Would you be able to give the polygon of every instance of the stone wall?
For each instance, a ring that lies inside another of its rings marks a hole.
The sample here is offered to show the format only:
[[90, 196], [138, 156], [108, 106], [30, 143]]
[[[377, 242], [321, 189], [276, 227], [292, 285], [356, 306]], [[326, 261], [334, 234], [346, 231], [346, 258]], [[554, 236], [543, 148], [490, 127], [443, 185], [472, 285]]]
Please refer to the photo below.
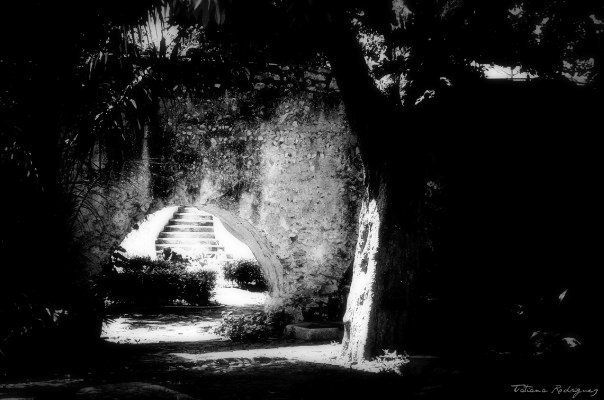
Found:
[[88, 194], [85, 199], [85, 204], [79, 204], [75, 213], [77, 220], [74, 244], [79, 249], [87, 266], [87, 271], [90, 276], [94, 276], [100, 272], [104, 263], [108, 262], [112, 253], [132, 229], [138, 229], [140, 223], [144, 222], [148, 214], [153, 211], [153, 201], [150, 188], [151, 177], [149, 173], [149, 161], [146, 146], [143, 146], [141, 159], [130, 162], [120, 170], [98, 176], [98, 171], [90, 172], [88, 180], [82, 180], [79, 192]]
[[[105, 236], [84, 234], [99, 252], [109, 248], [133, 226], [133, 220], [166, 206], [183, 204], [194, 205], [219, 217], [234, 235], [248, 244], [265, 269], [271, 283], [274, 304], [301, 304], [305, 307], [324, 302], [335, 292], [344, 273], [351, 264], [355, 246], [361, 172], [355, 138], [349, 131], [337, 92], [328, 78], [304, 73], [301, 78], [309, 90], [296, 90], [286, 77], [275, 78], [273, 72], [258, 76], [253, 88], [246, 91], [220, 90], [208, 95], [182, 94], [162, 103], [162, 129], [149, 136], [150, 159], [141, 163], [138, 180], [146, 184], [137, 188], [117, 182], [110, 191], [120, 193], [122, 197], [108, 196], [112, 211], [104, 217], [111, 231]], [[318, 89], [306, 79], [323, 84]], [[145, 211], [142, 216], [138, 211], [139, 204]]]

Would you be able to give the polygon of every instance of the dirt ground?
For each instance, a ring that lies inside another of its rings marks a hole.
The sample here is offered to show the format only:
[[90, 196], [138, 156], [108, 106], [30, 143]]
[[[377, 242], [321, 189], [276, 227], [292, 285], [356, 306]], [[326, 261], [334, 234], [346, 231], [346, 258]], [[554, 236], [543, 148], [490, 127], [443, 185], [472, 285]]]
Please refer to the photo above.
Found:
[[[359, 398], [394, 389], [421, 397], [442, 387], [420, 379], [357, 370], [340, 360], [341, 344], [333, 342], [309, 343], [282, 339], [259, 343], [236, 343], [213, 334], [221, 313], [230, 307], [185, 311], [171, 310], [158, 313], [129, 313], [112, 316], [103, 329], [104, 340], [96, 350], [82, 357], [85, 361], [82, 365], [35, 377], [24, 376], [0, 384], [0, 399], [18, 398], [33, 399], [140, 399], [144, 398], [189, 399], [276, 399]], [[238, 308], [240, 312], [254, 311], [254, 307], [247, 309]]]
[[511, 384], [521, 383], [536, 368], [525, 361], [521, 363], [527, 370], [521, 371], [514, 364], [492, 366], [471, 362], [413, 355], [401, 375], [364, 370], [341, 359], [341, 344], [333, 342], [308, 342], [278, 339], [257, 343], [236, 343], [213, 334], [213, 329], [220, 317], [221, 308], [183, 312], [117, 314], [105, 327], [105, 339], [95, 348], [79, 355], [79, 362], [65, 361], [65, 366], [50, 373], [46, 370], [34, 376], [35, 363], [26, 364], [25, 374], [0, 380], [0, 399], [91, 399], [98, 400], [121, 399], [247, 399], [271, 400], [282, 399], [350, 399], [378, 400], [385, 399], [496, 399], [500, 398], [525, 400], [550, 398], [510, 392]]
[[[84, 371], [74, 374], [0, 384], [0, 399], [17, 398], [40, 399], [63, 398], [67, 399], [86, 398], [102, 399], [119, 398], [190, 398], [181, 396], [187, 395], [196, 399], [280, 399], [353, 398], [360, 398], [386, 392], [394, 388], [400, 393], [407, 392], [419, 398], [442, 389], [442, 385], [433, 386], [428, 382], [417, 380], [410, 386], [409, 378], [358, 371], [336, 363], [328, 357], [337, 353], [339, 346], [330, 343], [310, 344], [282, 340], [248, 345], [220, 340], [216, 341], [139, 344], [127, 344], [105, 343], [102, 350]], [[128, 395], [120, 391], [125, 383], [136, 383]], [[174, 392], [169, 394], [164, 388]]]

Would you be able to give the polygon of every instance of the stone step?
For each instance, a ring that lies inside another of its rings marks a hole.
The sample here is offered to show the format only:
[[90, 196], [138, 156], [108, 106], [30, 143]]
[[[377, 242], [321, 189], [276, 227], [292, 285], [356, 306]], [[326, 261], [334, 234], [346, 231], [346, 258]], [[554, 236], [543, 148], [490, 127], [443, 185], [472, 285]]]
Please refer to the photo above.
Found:
[[213, 216], [203, 212], [195, 207], [187, 206], [180, 206], [158, 236], [155, 243], [156, 253], [161, 256], [165, 249], [170, 248], [176, 252], [185, 253], [203, 254], [206, 257], [220, 257], [224, 252], [224, 248], [215, 237], [214, 232]]
[[176, 219], [194, 219], [207, 220], [211, 220], [214, 218], [210, 215], [193, 213], [185, 213], [177, 212], [172, 216]]
[[213, 220], [196, 219], [190, 218], [172, 218], [169, 222], [169, 224], [182, 225], [194, 225], [209, 226], [213, 226]]
[[188, 238], [182, 237], [180, 238], [159, 238], [156, 240], [156, 244], [172, 244], [177, 245], [184, 244], [182, 245], [193, 244], [200, 244], [215, 245], [219, 245], [218, 241], [211, 238]]
[[224, 251], [224, 246], [204, 245], [183, 245], [179, 244], [177, 245], [161, 243], [162, 244], [156, 244], [156, 250], [162, 250], [168, 248], [175, 250], [192, 251], [215, 252], [220, 251]]
[[[81, 400], [106, 399], [145, 399], [168, 400], [195, 400], [190, 396], [166, 387], [154, 384], [141, 382], [126, 382], [124, 383], [116, 383], [102, 384], [98, 383], [85, 385], [81, 388], [75, 387], [73, 395], [69, 395], [69, 398]], [[67, 390], [61, 386], [54, 390], [59, 393], [63, 393]], [[46, 393], [50, 390], [45, 389], [40, 397], [46, 397]], [[36, 391], [35, 398], [39, 398]], [[68, 397], [66, 395], [56, 397]]]
[[198, 231], [164, 231], [159, 234], [158, 238], [182, 238], [180, 237], [189, 238], [214, 238], [214, 233], [212, 227], [203, 227]]
[[201, 212], [197, 207], [185, 206], [180, 206], [177, 212], [181, 213], [186, 212], [197, 213], [201, 213]]
[[213, 221], [209, 220], [203, 220], [181, 219], [175, 219], [173, 218], [169, 220], [169, 225], [190, 225], [209, 226], [213, 226]]
[[309, 341], [341, 340], [343, 335], [343, 327], [341, 322], [326, 322], [322, 323], [306, 322], [287, 325], [284, 332], [286, 337], [299, 339]]
[[164, 231], [169, 232], [211, 232], [207, 230], [208, 226], [194, 225], [168, 225], [164, 227]]
[[[204, 252], [203, 254], [204, 258], [210, 258], [215, 259], [222, 258], [222, 257], [224, 253], [221, 254], [220, 252]], [[156, 253], [158, 257], [162, 257], [164, 253], [163, 254], [163, 250], [157, 250]], [[184, 253], [189, 253], [191, 252], [185, 251], [181, 252]], [[226, 257], [228, 260], [228, 255]]]

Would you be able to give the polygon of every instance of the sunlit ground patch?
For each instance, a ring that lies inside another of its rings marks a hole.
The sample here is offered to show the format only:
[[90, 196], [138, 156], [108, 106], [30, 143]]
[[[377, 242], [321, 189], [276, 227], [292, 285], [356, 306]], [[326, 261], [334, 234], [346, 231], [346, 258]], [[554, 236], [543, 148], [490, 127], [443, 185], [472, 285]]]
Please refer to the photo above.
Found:
[[160, 313], [128, 313], [111, 318], [103, 325], [102, 338], [110, 342], [119, 343], [142, 344], [166, 342], [192, 342], [216, 340], [222, 340], [222, 337], [214, 333], [215, 328], [219, 325], [222, 317], [221, 313], [225, 311], [248, 312], [261, 310], [268, 296], [267, 292], [253, 292], [231, 287], [218, 287], [212, 300], [226, 307], [214, 307], [194, 309], [180, 313], [167, 311]]
[[218, 335], [214, 334], [214, 329], [219, 325], [221, 308], [215, 309], [204, 309], [184, 314], [151, 314], [147, 315], [139, 314], [125, 314], [109, 321], [103, 327], [102, 337], [109, 342], [120, 343], [139, 343], [182, 342], [205, 341], [223, 339]]
[[407, 366], [415, 364], [420, 366], [431, 361], [431, 357], [409, 357], [388, 351], [372, 360], [356, 363], [352, 363], [342, 356], [342, 344], [337, 342], [314, 344], [289, 344], [282, 342], [283, 346], [258, 348], [231, 349], [227, 351], [218, 351], [202, 353], [195, 353], [177, 352], [170, 355], [186, 362], [195, 364], [190, 369], [214, 373], [218, 373], [241, 370], [249, 368], [258, 368], [284, 366], [304, 363], [325, 365], [373, 373], [383, 373], [405, 375], [412, 372]]
[[212, 299], [219, 304], [229, 306], [261, 306], [266, 303], [268, 296], [268, 292], [254, 292], [232, 287], [217, 287], [215, 290], [215, 294]]
[[341, 344], [329, 344], [286, 346], [270, 348], [259, 348], [212, 352], [198, 354], [184, 353], [172, 353], [172, 355], [179, 358], [197, 364], [193, 369], [212, 370], [218, 371], [238, 369], [256, 366], [279, 365], [290, 363], [304, 362], [340, 366], [347, 366], [339, 357], [341, 353]]

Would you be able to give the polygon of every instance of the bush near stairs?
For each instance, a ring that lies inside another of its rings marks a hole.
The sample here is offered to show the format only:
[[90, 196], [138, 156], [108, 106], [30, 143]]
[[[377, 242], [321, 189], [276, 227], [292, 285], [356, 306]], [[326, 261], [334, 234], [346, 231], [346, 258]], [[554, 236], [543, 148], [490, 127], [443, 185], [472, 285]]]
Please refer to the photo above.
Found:
[[189, 273], [186, 269], [186, 262], [161, 260], [152, 260], [146, 257], [137, 257], [129, 259], [123, 259], [109, 267], [102, 280], [108, 302], [112, 305], [154, 306], [185, 304], [190, 305], [207, 305], [211, 296], [216, 283], [216, 272], [203, 270]]
[[256, 261], [250, 260], [239, 260], [225, 263], [224, 272], [224, 278], [237, 284], [242, 289], [253, 291], [263, 291], [268, 289], [268, 283], [262, 272], [260, 265]]

